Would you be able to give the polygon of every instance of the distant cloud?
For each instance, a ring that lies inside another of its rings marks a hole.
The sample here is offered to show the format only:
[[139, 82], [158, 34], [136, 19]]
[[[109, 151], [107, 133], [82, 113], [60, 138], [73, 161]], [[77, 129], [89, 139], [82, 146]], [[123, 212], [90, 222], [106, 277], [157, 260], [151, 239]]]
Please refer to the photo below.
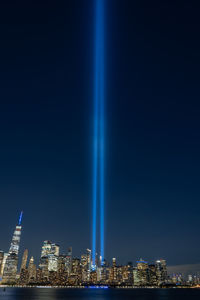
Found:
[[186, 276], [190, 274], [193, 275], [200, 275], [200, 263], [198, 264], [192, 264], [180, 265], [168, 266], [168, 273], [171, 274], [176, 273], [180, 273]]

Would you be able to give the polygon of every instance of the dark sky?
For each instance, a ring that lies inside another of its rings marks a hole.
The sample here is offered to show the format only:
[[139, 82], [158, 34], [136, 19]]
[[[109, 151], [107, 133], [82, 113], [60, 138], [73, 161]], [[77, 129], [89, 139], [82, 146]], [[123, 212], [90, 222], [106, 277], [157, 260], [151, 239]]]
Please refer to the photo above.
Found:
[[[106, 131], [105, 135], [106, 159], [106, 243], [105, 254], [107, 258], [116, 257], [119, 262], [135, 261], [141, 257], [149, 261], [164, 257], [170, 265], [200, 263], [199, 219], [200, 200], [200, 70], [200, 25], [198, 1], [172, 1], [168, 0], [158, 1], [107, 0], [106, 5], [106, 74]], [[32, 255], [39, 257], [43, 240], [49, 239], [60, 244], [63, 252], [71, 245], [75, 255], [80, 255], [91, 243], [92, 163], [93, 88], [94, 22], [94, 0], [71, 0], [10, 1], [0, 2], [0, 189], [1, 209], [0, 226], [1, 230], [0, 247], [7, 252], [19, 212], [23, 208], [24, 214], [21, 250], [27, 247]]]

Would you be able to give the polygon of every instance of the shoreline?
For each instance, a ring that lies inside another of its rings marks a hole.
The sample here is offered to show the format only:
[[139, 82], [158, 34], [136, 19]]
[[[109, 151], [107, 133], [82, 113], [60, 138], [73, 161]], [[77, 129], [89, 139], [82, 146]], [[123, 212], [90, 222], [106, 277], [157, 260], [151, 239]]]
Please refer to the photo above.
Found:
[[119, 286], [39, 286], [41, 285], [36, 286], [26, 285], [27, 286], [13, 285], [0, 285], [0, 289], [11, 288], [28, 288], [47, 289], [101, 289], [99, 290], [106, 289], [126, 289], [124, 290], [131, 289], [154, 289], [199, 289], [200, 287], [198, 286], [178, 286], [162, 287], [146, 286], [142, 287], [136, 286], [123, 286], [125, 287]]

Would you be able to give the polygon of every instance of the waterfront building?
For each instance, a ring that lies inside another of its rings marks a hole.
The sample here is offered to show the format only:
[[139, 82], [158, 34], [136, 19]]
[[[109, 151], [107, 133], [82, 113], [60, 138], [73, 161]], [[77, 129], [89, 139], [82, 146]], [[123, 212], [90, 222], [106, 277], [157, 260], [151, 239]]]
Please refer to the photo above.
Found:
[[3, 275], [3, 283], [15, 283], [16, 279], [17, 271], [18, 260], [18, 256], [14, 253], [9, 253], [5, 263]]
[[24, 285], [28, 284], [29, 278], [28, 269], [27, 268], [25, 269], [21, 269], [20, 274], [19, 283], [20, 285]]
[[58, 258], [58, 264], [57, 279], [58, 285], [63, 285], [61, 286], [67, 285], [68, 276], [69, 276], [68, 268], [66, 266], [66, 257], [68, 256], [64, 255], [60, 255]]
[[137, 268], [133, 268], [133, 285], [135, 286], [139, 286], [140, 284], [140, 280], [138, 272], [138, 269]]
[[2, 251], [0, 251], [0, 278], [2, 275], [2, 269], [4, 257], [4, 252]]
[[109, 281], [112, 285], [115, 285], [117, 282], [117, 269], [116, 262], [116, 258], [112, 258], [112, 267], [110, 268]]
[[82, 279], [81, 277], [82, 282], [87, 282], [87, 274], [88, 276], [87, 271], [87, 255], [81, 255], [81, 263], [80, 261], [81, 265], [81, 267]]
[[88, 249], [86, 250], [86, 254], [83, 254], [81, 257], [80, 265], [81, 264], [82, 280], [84, 282], [89, 282], [90, 280], [91, 263], [91, 251], [92, 250]]
[[38, 272], [38, 278], [40, 278], [41, 282], [47, 282], [48, 280], [49, 271], [48, 270], [48, 256], [44, 256], [40, 258], [39, 267], [39, 268], [41, 271], [42, 272]]
[[3, 259], [1, 267], [1, 272], [0, 270], [1, 276], [2, 277], [3, 276], [5, 264], [8, 256], [9, 254], [8, 253], [4, 253]]
[[49, 254], [48, 257], [48, 271], [51, 272], [57, 272], [58, 268], [58, 256], [57, 256], [53, 254]]
[[133, 267], [131, 263], [126, 264], [128, 265], [122, 266], [122, 284], [128, 286], [132, 286], [133, 284]]
[[148, 284], [149, 280], [148, 281], [149, 277], [149, 267], [147, 262], [142, 259], [141, 258], [138, 262], [137, 260], [137, 271], [138, 271], [137, 275], [139, 278], [139, 285], [144, 286], [146, 286]]
[[58, 280], [58, 275], [57, 277], [58, 273], [54, 271], [49, 271], [49, 277], [48, 278], [49, 282], [52, 286], [59, 285], [60, 284]]
[[23, 254], [22, 261], [21, 265], [20, 272], [24, 269], [26, 269], [28, 257], [28, 249], [25, 249], [24, 253]]
[[58, 268], [58, 263], [59, 249], [59, 245], [55, 244], [48, 240], [45, 240], [43, 243], [42, 248], [39, 266], [40, 271], [41, 269], [41, 273], [42, 281], [44, 281], [45, 282], [49, 280], [49, 272], [57, 272]]
[[105, 285], [109, 284], [109, 279], [110, 269], [107, 265], [103, 265], [101, 269], [101, 283], [103, 284], [107, 284]]
[[6, 283], [14, 283], [16, 280], [17, 271], [18, 261], [19, 248], [20, 242], [21, 233], [22, 225], [21, 227], [22, 217], [23, 213], [21, 212], [18, 223], [15, 228], [11, 243], [8, 255], [5, 262], [3, 273], [3, 282]]
[[65, 264], [66, 270], [68, 274], [68, 276], [70, 275], [72, 268], [72, 247], [69, 247], [67, 253], [67, 255], [65, 259]]
[[45, 280], [43, 278], [42, 270], [40, 267], [36, 269], [36, 283], [39, 284], [43, 284], [44, 281], [45, 283]]
[[157, 260], [156, 263], [156, 273], [158, 285], [161, 285], [166, 283], [168, 279], [167, 270], [166, 261], [164, 260]]
[[81, 282], [81, 270], [80, 259], [78, 258], [73, 258], [72, 261], [72, 269], [70, 275], [70, 281], [73, 282], [74, 285], [79, 285]]
[[16, 254], [18, 257], [19, 252], [20, 240], [21, 236], [21, 232], [22, 226], [21, 227], [22, 217], [22, 213], [21, 211], [20, 217], [18, 223], [15, 228], [11, 243], [9, 251], [9, 254]]
[[90, 282], [92, 285], [96, 285], [97, 283], [97, 271], [95, 270], [91, 270], [90, 277]]
[[33, 255], [30, 259], [28, 267], [28, 279], [29, 283], [35, 283], [36, 279], [36, 265], [34, 264], [34, 260]]
[[87, 262], [87, 280], [89, 283], [90, 279], [91, 265], [91, 250], [89, 249], [86, 250]]
[[149, 283], [151, 286], [155, 286], [158, 285], [157, 271], [156, 266], [155, 264], [150, 264], [149, 267]]

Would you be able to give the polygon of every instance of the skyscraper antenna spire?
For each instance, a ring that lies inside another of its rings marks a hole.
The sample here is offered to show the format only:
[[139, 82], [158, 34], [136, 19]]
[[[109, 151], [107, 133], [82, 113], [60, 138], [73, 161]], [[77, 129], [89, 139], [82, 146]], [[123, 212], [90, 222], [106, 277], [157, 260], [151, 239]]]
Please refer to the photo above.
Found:
[[19, 217], [18, 225], [20, 226], [22, 222], [23, 212], [22, 210]]

